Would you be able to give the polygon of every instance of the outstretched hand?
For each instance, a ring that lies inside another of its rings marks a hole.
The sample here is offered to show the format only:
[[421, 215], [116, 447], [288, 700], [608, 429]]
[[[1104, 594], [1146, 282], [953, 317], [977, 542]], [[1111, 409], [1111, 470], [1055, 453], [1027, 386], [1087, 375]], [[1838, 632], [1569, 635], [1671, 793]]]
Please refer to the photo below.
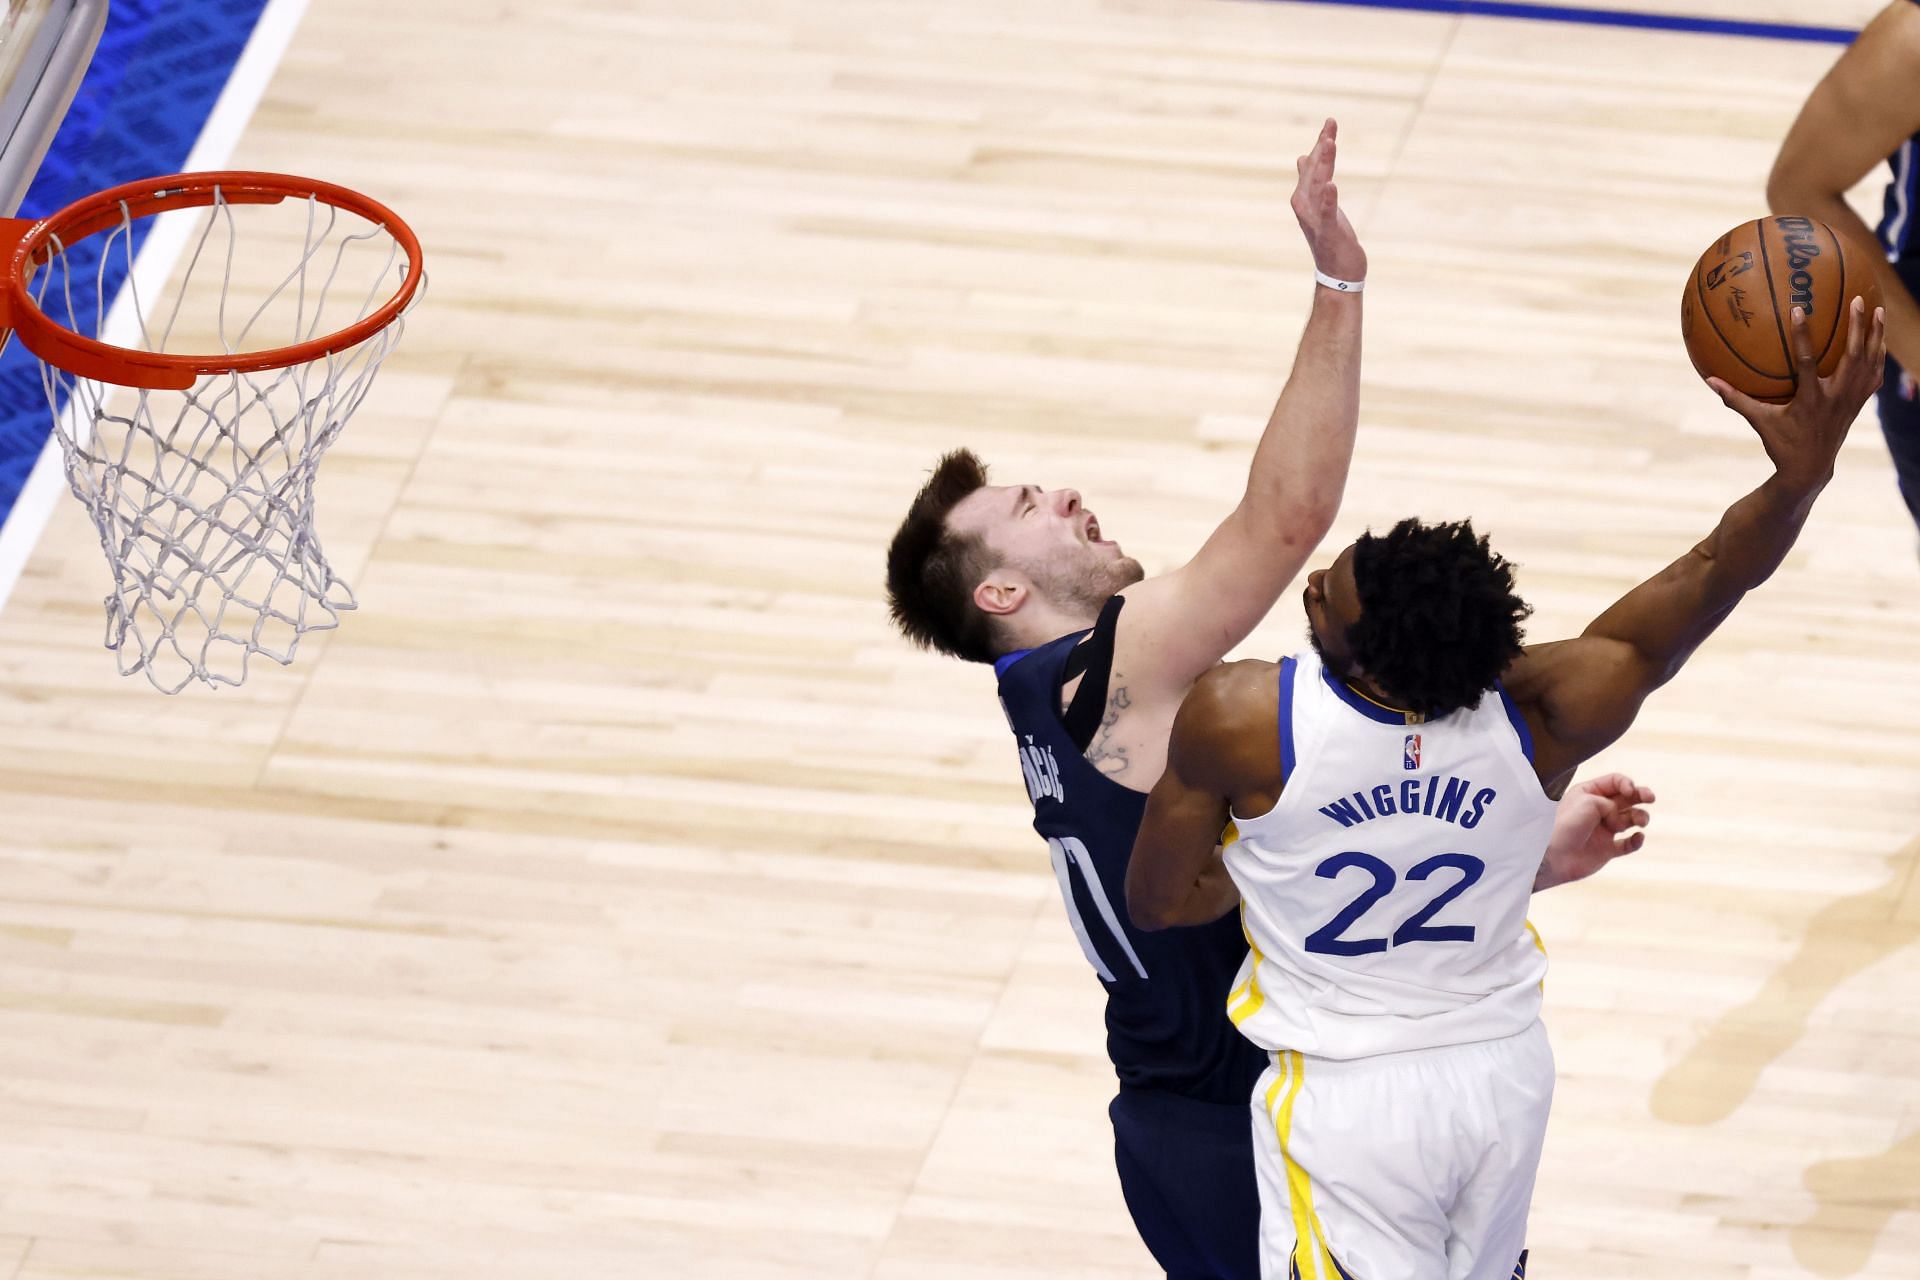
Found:
[[1615, 773], [1582, 782], [1569, 789], [1558, 808], [1554, 830], [1536, 886], [1542, 888], [1586, 878], [1617, 857], [1633, 853], [1643, 846], [1649, 814], [1643, 806], [1654, 802], [1654, 793], [1623, 774]]
[[1830, 377], [1820, 378], [1804, 311], [1796, 306], [1790, 314], [1790, 343], [1794, 357], [1796, 388], [1792, 401], [1778, 405], [1755, 400], [1718, 378], [1708, 378], [1708, 386], [1753, 426], [1781, 478], [1798, 487], [1815, 488], [1829, 479], [1839, 449], [1864, 404], [1882, 385], [1885, 363], [1885, 309], [1876, 307], [1869, 325], [1864, 299], [1856, 296], [1850, 304], [1846, 351]]
[[1367, 269], [1367, 257], [1352, 226], [1339, 204], [1334, 174], [1336, 156], [1337, 122], [1330, 118], [1324, 124], [1310, 152], [1297, 160], [1298, 181], [1290, 204], [1304, 234], [1317, 269], [1328, 276], [1347, 281], [1364, 281]]

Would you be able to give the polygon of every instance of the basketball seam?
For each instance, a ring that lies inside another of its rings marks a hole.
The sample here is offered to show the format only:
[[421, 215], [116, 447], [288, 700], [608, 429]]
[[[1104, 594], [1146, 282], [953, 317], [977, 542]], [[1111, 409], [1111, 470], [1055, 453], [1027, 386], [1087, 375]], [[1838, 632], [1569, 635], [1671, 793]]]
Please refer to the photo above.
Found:
[[1763, 267], [1767, 278], [1769, 297], [1773, 315], [1788, 373], [1786, 380], [1797, 390], [1798, 386], [1797, 367], [1791, 345], [1786, 335], [1785, 324], [1778, 305], [1777, 291], [1771, 269], [1770, 256], [1767, 251], [1766, 230], [1763, 225], [1756, 238], [1760, 247]]
[[1817, 364], [1823, 362], [1841, 331], [1842, 323], [1849, 319], [1850, 300], [1846, 295], [1846, 272], [1844, 251], [1839, 234], [1834, 231], [1831, 235], [1835, 253], [1839, 263], [1839, 287], [1838, 314], [1828, 339], [1815, 359]]
[[1741, 354], [1718, 324], [1706, 294], [1697, 265], [1693, 275], [1693, 283], [1700, 302], [1700, 310], [1707, 318], [1710, 327], [1724, 349], [1746, 368], [1763, 377], [1780, 381], [1780, 375], [1775, 375], [1755, 365]]

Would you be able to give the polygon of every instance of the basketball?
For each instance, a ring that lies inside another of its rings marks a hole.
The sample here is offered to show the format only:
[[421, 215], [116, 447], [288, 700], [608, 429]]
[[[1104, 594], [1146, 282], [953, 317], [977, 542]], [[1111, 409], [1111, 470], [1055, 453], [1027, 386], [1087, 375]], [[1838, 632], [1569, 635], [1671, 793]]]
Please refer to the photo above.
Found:
[[1846, 350], [1850, 299], [1863, 295], [1869, 318], [1881, 299], [1868, 248], [1846, 242], [1824, 223], [1801, 216], [1770, 216], [1739, 225], [1715, 241], [1699, 258], [1686, 284], [1681, 311], [1683, 337], [1692, 363], [1702, 377], [1718, 377], [1744, 393], [1764, 401], [1781, 404], [1791, 399], [1796, 385], [1790, 335], [1790, 312], [1796, 305], [1804, 310], [1821, 377], [1830, 376]]

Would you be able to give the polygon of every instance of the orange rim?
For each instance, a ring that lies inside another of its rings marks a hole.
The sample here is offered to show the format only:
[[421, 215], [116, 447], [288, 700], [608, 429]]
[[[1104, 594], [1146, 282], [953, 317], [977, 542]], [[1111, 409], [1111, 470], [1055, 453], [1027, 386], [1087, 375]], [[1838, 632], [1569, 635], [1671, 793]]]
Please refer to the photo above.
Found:
[[[356, 191], [316, 179], [255, 171], [217, 171], [163, 176], [124, 184], [89, 195], [40, 220], [0, 219], [0, 252], [5, 258], [5, 280], [0, 286], [0, 342], [9, 328], [35, 356], [82, 378], [148, 389], [187, 390], [204, 374], [280, 369], [314, 360], [361, 343], [397, 319], [416, 294], [424, 267], [420, 244], [410, 227], [386, 206]], [[392, 235], [406, 253], [407, 265], [400, 287], [387, 302], [351, 326], [306, 342], [245, 353], [173, 355], [141, 351], [99, 341], [56, 322], [41, 309], [27, 290], [27, 267], [52, 260], [56, 237], [65, 246], [121, 223], [124, 217], [148, 217], [174, 209], [211, 206], [220, 198], [231, 204], [274, 204], [289, 198], [310, 198], [358, 215]]]

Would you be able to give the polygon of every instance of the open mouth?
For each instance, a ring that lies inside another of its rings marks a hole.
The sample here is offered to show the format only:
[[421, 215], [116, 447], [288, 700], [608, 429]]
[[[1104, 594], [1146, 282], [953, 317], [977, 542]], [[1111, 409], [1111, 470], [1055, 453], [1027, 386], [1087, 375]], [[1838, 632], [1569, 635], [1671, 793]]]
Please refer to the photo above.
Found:
[[1101, 538], [1100, 527], [1097, 519], [1090, 512], [1087, 517], [1086, 536], [1091, 543], [1103, 545], [1112, 545]]

